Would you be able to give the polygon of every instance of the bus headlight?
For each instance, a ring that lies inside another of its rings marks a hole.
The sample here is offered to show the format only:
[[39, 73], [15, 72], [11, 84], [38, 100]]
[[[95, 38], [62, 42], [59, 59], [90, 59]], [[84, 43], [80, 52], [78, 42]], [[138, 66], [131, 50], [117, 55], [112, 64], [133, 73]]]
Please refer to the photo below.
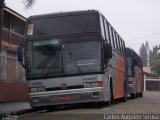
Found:
[[31, 88], [30, 92], [31, 90], [31, 93], [38, 92], [38, 88]]
[[44, 92], [45, 91], [45, 87], [39, 87], [38, 90], [38, 92]]
[[29, 92], [31, 93], [38, 92], [44, 92], [45, 91], [45, 87], [38, 87], [34, 88], [29, 88]]
[[99, 87], [103, 87], [104, 83], [101, 81], [97, 82], [86, 82], [82, 85], [84, 85], [84, 88]]

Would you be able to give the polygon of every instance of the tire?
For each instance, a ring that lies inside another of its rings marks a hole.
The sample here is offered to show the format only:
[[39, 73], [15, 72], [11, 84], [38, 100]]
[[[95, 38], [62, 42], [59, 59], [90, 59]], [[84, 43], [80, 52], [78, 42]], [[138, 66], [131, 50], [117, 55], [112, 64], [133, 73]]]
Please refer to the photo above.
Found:
[[111, 100], [104, 102], [105, 106], [110, 106], [111, 104]]
[[143, 97], [143, 92], [142, 92], [138, 95], [141, 97]]
[[114, 99], [113, 94], [113, 90], [112, 79], [110, 81], [110, 102], [109, 100], [110, 104], [111, 104]]
[[112, 83], [112, 79], [110, 79], [110, 97], [109, 101], [105, 101], [104, 103], [106, 106], [110, 106], [112, 104], [113, 98], [113, 90]]
[[127, 94], [126, 87], [122, 88], [124, 89], [124, 94], [123, 92], [124, 96], [122, 98], [122, 102], [126, 102], [127, 100]]
[[132, 99], [136, 99], [136, 94], [132, 93], [131, 92], [131, 97]]

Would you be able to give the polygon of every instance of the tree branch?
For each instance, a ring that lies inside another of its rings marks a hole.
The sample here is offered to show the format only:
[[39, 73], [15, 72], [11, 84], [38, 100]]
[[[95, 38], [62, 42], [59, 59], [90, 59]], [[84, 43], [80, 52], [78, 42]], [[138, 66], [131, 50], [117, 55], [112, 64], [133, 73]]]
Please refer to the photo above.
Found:
[[23, 0], [24, 4], [26, 9], [30, 9], [32, 7], [36, 0]]

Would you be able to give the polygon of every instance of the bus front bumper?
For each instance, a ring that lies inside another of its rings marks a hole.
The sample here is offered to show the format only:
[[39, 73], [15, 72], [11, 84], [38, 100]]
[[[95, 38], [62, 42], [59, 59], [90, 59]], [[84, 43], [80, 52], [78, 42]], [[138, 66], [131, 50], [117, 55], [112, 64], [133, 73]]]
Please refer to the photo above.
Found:
[[56, 105], [69, 104], [76, 103], [93, 102], [97, 102], [109, 100], [109, 98], [106, 98], [106, 95], [104, 95], [103, 88], [98, 87], [96, 88], [89, 88], [77, 89], [67, 90], [51, 91], [43, 92], [29, 93], [29, 99], [31, 107], [47, 106], [52, 105]]

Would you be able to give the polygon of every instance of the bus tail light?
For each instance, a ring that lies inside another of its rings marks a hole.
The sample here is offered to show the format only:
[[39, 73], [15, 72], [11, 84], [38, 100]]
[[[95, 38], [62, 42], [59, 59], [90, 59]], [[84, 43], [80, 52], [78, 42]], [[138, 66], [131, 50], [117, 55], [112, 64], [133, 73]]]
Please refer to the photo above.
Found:
[[133, 84], [133, 80], [131, 80], [130, 79], [129, 84]]

